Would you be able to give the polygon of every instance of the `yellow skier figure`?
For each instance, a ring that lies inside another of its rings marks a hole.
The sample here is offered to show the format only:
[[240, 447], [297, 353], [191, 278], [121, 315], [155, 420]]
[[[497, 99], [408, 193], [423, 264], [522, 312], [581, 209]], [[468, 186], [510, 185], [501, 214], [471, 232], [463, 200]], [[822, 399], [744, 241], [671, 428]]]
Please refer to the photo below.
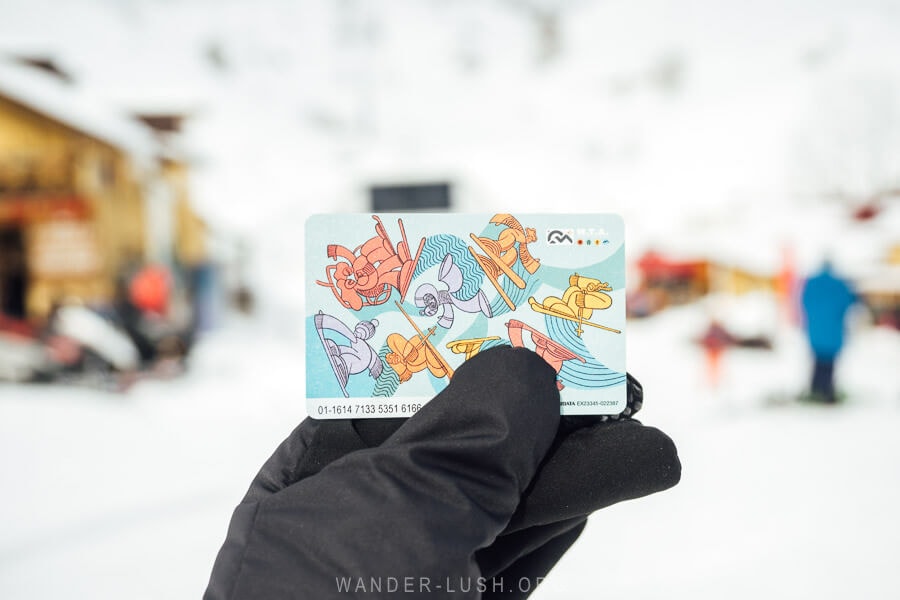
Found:
[[612, 287], [607, 283], [595, 278], [582, 276], [574, 272], [569, 279], [569, 285], [561, 298], [553, 296], [546, 297], [542, 303], [536, 301], [533, 297], [529, 298], [529, 305], [537, 312], [577, 322], [578, 326], [576, 333], [580, 336], [583, 331], [581, 326], [585, 324], [617, 333], [621, 331], [600, 325], [590, 321], [593, 311], [607, 309], [612, 305], [612, 298], [604, 292], [612, 291]]

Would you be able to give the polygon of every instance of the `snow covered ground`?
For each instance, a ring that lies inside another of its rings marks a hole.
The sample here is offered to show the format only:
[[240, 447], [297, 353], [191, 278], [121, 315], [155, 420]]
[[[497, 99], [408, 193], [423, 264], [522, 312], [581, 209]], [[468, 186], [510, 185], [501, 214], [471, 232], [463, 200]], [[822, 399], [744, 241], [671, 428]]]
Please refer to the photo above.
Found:
[[[363, 210], [371, 183], [435, 178], [453, 181], [460, 210], [611, 210], [625, 215], [631, 258], [652, 244], [677, 252], [715, 254], [753, 271], [776, 269], [784, 243], [794, 247], [801, 276], [828, 250], [841, 266], [864, 274], [897, 237], [899, 210], [873, 223], [848, 225], [846, 204], [822, 202], [822, 194], [837, 191], [858, 199], [879, 186], [896, 185], [899, 126], [900, 13], [895, 2], [662, 0], [625, 1], [312, 1], [0, 0], [0, 53], [50, 54], [73, 73], [77, 88], [116, 112], [170, 110], [190, 113], [183, 149], [195, 162], [193, 197], [215, 232], [248, 242], [250, 282], [259, 294], [260, 314], [251, 319], [232, 318], [200, 342], [187, 375], [171, 381], [144, 381], [123, 396], [68, 386], [0, 386], [0, 599], [199, 598], [233, 509], [257, 468], [304, 415], [302, 374], [303, 218], [312, 210]], [[641, 419], [668, 432], [680, 447], [684, 480], [673, 490], [599, 512], [535, 599], [900, 598], [900, 575], [893, 564], [900, 532], [900, 377], [898, 332], [872, 328], [858, 318], [838, 375], [848, 403], [830, 408], [785, 403], [805, 386], [810, 361], [798, 330], [763, 319], [776, 342], [773, 352], [734, 350], [725, 355], [720, 388], [708, 389], [698, 348], [691, 343], [713, 310], [729, 312], [736, 327], [774, 310], [763, 297], [749, 303], [683, 306], [628, 325], [628, 364], [647, 392]], [[540, 40], [530, 7], [561, 7], [559, 55], [546, 63], [535, 60]]]
[[[597, 512], [582, 537], [533, 597], [545, 599], [597, 598], [663, 599], [748, 598], [893, 598], [900, 594], [900, 576], [894, 567], [896, 539], [900, 539], [900, 472], [896, 467], [900, 449], [900, 377], [900, 333], [857, 323], [838, 375], [849, 398], [844, 406], [821, 407], [782, 402], [803, 388], [809, 366], [800, 332], [781, 327], [773, 351], [735, 350], [726, 355], [721, 388], [710, 390], [704, 377], [702, 356], [691, 340], [709, 312], [702, 303], [670, 310], [629, 325], [629, 369], [646, 387], [642, 422], [662, 428], [676, 441], [683, 464], [683, 482], [667, 492]], [[0, 386], [0, 479], [6, 483], [0, 509], [0, 596], [7, 600], [53, 598], [131, 599], [199, 598], [234, 507], [260, 465], [303, 416], [302, 341], [297, 327], [234, 318], [199, 344], [190, 372], [176, 380], [142, 382], [125, 395], [51, 386]]]

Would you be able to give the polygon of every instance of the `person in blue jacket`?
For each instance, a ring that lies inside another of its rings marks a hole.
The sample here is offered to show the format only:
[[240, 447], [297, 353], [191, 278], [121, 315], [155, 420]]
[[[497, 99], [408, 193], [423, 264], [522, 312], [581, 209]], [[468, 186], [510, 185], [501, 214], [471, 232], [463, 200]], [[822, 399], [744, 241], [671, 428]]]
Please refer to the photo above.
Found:
[[837, 275], [830, 260], [826, 259], [818, 272], [809, 277], [804, 284], [802, 292], [802, 304], [804, 312], [807, 337], [814, 359], [814, 365], [810, 392], [813, 400], [834, 404], [837, 400], [834, 382], [834, 372], [835, 364], [845, 342], [845, 322], [848, 311], [857, 301], [857, 296], [850, 283]]

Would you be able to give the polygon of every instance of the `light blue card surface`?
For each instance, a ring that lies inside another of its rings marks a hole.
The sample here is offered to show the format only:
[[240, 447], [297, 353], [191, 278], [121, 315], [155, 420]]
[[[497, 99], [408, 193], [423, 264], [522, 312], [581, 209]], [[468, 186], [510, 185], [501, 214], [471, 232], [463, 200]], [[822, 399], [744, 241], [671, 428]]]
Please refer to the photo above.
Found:
[[447, 385], [462, 362], [482, 351], [498, 345], [524, 346], [537, 352], [556, 369], [562, 415], [617, 414], [626, 407], [625, 337], [625, 257], [623, 221], [615, 214], [368, 213], [311, 215], [306, 224], [306, 377], [308, 414], [316, 419], [409, 417]]

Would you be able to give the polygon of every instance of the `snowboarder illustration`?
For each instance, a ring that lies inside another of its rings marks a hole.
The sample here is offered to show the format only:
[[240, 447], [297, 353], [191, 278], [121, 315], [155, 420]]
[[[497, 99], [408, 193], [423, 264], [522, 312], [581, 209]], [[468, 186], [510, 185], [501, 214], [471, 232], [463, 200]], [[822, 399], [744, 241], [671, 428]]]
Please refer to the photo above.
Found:
[[[321, 342], [343, 393], [345, 397], [350, 397], [346, 387], [350, 376], [368, 370], [369, 374], [373, 379], [377, 379], [382, 373], [383, 365], [377, 353], [367, 341], [374, 336], [376, 328], [379, 324], [377, 320], [361, 321], [352, 330], [341, 320], [320, 310], [314, 317], [314, 323]], [[325, 335], [327, 331], [335, 332], [348, 340], [348, 344], [339, 344]]]
[[352, 250], [340, 244], [328, 244], [327, 257], [339, 263], [326, 266], [326, 281], [315, 281], [319, 285], [330, 288], [343, 307], [357, 311], [364, 307], [382, 304], [389, 299], [394, 289], [400, 292], [401, 300], [405, 298], [408, 287], [425, 242], [422, 237], [415, 255], [411, 255], [402, 219], [398, 219], [402, 240], [395, 248], [380, 218], [374, 214], [376, 235]]
[[503, 227], [498, 234], [497, 239], [477, 236], [470, 232], [470, 237], [484, 254], [479, 254], [470, 245], [468, 249], [511, 310], [515, 310], [515, 305], [503, 288], [500, 282], [500, 276], [504, 275], [519, 289], [525, 289], [525, 282], [512, 268], [519, 261], [528, 273], [532, 274], [540, 267], [540, 260], [533, 257], [528, 250], [527, 244], [537, 240], [536, 230], [532, 228], [524, 228], [516, 218], [509, 214], [498, 214], [491, 218], [490, 223]]
[[609, 308], [612, 304], [612, 298], [604, 292], [613, 290], [609, 284], [598, 279], [581, 276], [574, 272], [569, 279], [569, 286], [563, 294], [562, 298], [551, 296], [546, 297], [543, 302], [539, 302], [531, 296], [528, 301], [534, 311], [544, 314], [577, 322], [576, 334], [580, 337], [583, 332], [582, 325], [587, 325], [617, 333], [622, 331], [595, 323], [589, 320], [593, 314], [593, 310], [601, 310]]
[[493, 315], [487, 297], [481, 289], [476, 295], [466, 300], [459, 299], [453, 295], [461, 289], [464, 283], [462, 272], [454, 262], [451, 254], [447, 254], [440, 265], [438, 275], [439, 281], [447, 286], [448, 290], [438, 290], [433, 284], [427, 283], [421, 284], [416, 291], [414, 299], [415, 305], [420, 308], [419, 315], [432, 317], [439, 314], [438, 323], [443, 328], [448, 329], [452, 326], [454, 319], [454, 307], [464, 312], [473, 313], [480, 312], [489, 318]]
[[[508, 330], [509, 339], [513, 347], [527, 347], [524, 341], [524, 331], [530, 333], [534, 346], [533, 350], [559, 373], [562, 367], [563, 362], [567, 360], [578, 360], [585, 364], [586, 359], [559, 343], [519, 320], [512, 319], [505, 324]], [[561, 380], [557, 380], [557, 386], [560, 391], [565, 387]]]

